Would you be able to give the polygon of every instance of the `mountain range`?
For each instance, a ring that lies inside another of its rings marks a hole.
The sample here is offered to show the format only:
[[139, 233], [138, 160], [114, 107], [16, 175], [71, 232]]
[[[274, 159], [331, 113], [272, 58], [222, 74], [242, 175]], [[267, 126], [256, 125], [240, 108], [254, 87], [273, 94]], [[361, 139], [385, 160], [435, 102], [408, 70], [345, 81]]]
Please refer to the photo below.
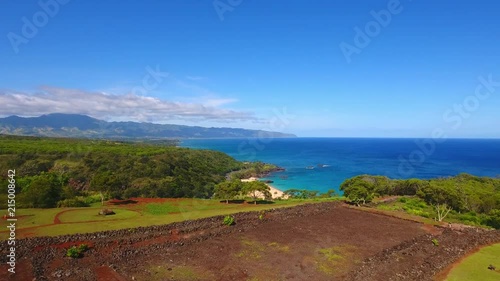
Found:
[[131, 122], [109, 122], [78, 114], [70, 114], [55, 113], [34, 117], [27, 117], [11, 116], [0, 119], [0, 134], [15, 135], [42, 136], [59, 137], [92, 138], [133, 138], [135, 139], [144, 138], [236, 138], [271, 137], [275, 138], [292, 137], [297, 137], [292, 134], [260, 130], [252, 130], [237, 128], [186, 126], [184, 125], [162, 124]]

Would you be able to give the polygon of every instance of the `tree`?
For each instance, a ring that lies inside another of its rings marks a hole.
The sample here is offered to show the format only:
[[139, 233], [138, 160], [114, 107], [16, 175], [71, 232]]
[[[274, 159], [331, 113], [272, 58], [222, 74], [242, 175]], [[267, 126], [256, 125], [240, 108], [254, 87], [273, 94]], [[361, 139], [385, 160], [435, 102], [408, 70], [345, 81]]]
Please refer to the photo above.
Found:
[[372, 193], [370, 189], [368, 183], [357, 183], [353, 185], [352, 185], [348, 188], [347, 193], [346, 195], [349, 200], [358, 206], [363, 205], [372, 201], [374, 197], [375, 197], [373, 191]]
[[[314, 198], [318, 196], [318, 191], [313, 191], [302, 189], [291, 189], [284, 191], [284, 195], [288, 197], [288, 198], [305, 199], [310, 199]], [[332, 194], [331, 191], [333, 190], [330, 190], [326, 193], [328, 194]], [[322, 197], [324, 197], [323, 194]]]
[[268, 199], [272, 198], [272, 196], [270, 192], [270, 189], [268, 185], [262, 182], [258, 181], [253, 181], [251, 182], [247, 182], [243, 183], [243, 189], [244, 194], [248, 194], [249, 195], [254, 199], [254, 204], [257, 204], [257, 199], [263, 195], [264, 199]]
[[445, 203], [434, 203], [436, 204], [432, 204], [432, 205], [436, 211], [437, 216], [437, 220], [440, 222], [444, 221], [443, 220], [448, 214], [452, 209], [452, 208]]
[[43, 173], [32, 180], [21, 198], [24, 204], [30, 207], [39, 208], [53, 208], [57, 206], [57, 202], [61, 199], [62, 189], [63, 183], [59, 181], [57, 176], [53, 174], [47, 173]]
[[285, 191], [284, 190], [284, 195], [289, 198], [299, 198], [302, 191], [298, 189], [289, 189]]
[[443, 181], [436, 181], [427, 186], [424, 186], [418, 190], [417, 195], [422, 198], [435, 209], [436, 213], [436, 220], [440, 222], [444, 220], [444, 219], [454, 207], [458, 208], [458, 197], [456, 193], [457, 189], [448, 183]]
[[105, 172], [98, 173], [91, 179], [90, 185], [93, 190], [109, 194], [113, 198], [119, 199], [122, 194], [122, 190], [125, 190], [123, 182], [120, 176], [110, 171]]
[[331, 189], [328, 190], [328, 191], [320, 195], [322, 196], [319, 197], [326, 198], [330, 198], [339, 196], [336, 191], [337, 190]]
[[38, 175], [43, 172], [48, 172], [53, 166], [53, 161], [41, 159], [40, 155], [38, 158], [33, 160], [28, 160], [25, 162], [23, 164], [18, 170], [19, 170], [19, 174], [30, 176]]
[[221, 199], [225, 199], [227, 205], [229, 202], [229, 200], [234, 198], [240, 194], [242, 190], [242, 184], [240, 180], [234, 180], [232, 181], [225, 181], [220, 183], [215, 186], [214, 190], [214, 194], [215, 198]]
[[371, 202], [375, 196], [374, 188], [374, 184], [370, 182], [366, 181], [361, 177], [357, 177], [346, 180], [342, 183], [340, 187], [341, 190], [344, 191], [344, 194], [348, 199], [350, 201], [358, 206]]
[[420, 188], [428, 184], [427, 182], [422, 180], [413, 178], [414, 179], [400, 180], [396, 181], [393, 185], [393, 189], [392, 194], [388, 194], [391, 195], [415, 195]]
[[487, 218], [485, 222], [486, 224], [487, 225], [492, 227], [496, 229], [500, 229], [500, 209], [494, 209], [490, 211]]

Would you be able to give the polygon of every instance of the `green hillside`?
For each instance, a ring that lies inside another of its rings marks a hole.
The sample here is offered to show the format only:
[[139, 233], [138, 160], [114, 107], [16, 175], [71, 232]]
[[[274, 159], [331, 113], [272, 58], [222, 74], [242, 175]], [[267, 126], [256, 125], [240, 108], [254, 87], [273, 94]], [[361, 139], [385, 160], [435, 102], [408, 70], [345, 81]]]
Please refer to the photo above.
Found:
[[[148, 197], [166, 197], [211, 198], [215, 184], [225, 181], [225, 175], [229, 172], [251, 167], [254, 163], [244, 164], [221, 152], [174, 147], [171, 143], [136, 143], [115, 141], [64, 139], [28, 137], [0, 136], [0, 167], [2, 179], [7, 183], [7, 170], [15, 170], [17, 198], [17, 207], [37, 207], [44, 208], [60, 206], [84, 206], [101, 199], [95, 195], [101, 193], [108, 197], [119, 198], [143, 196]], [[0, 204], [7, 202], [3, 192]]]

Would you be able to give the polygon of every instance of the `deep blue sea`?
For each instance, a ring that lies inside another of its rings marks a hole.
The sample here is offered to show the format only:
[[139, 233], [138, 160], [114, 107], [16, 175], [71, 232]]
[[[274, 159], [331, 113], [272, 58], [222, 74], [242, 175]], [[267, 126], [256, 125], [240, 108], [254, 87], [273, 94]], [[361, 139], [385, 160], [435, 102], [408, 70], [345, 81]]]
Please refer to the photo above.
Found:
[[447, 139], [437, 144], [433, 139], [395, 139], [343, 138], [298, 138], [278, 139], [191, 139], [183, 140], [180, 145], [184, 147], [216, 150], [224, 152], [241, 161], [261, 161], [278, 165], [286, 169], [286, 171], [272, 174], [268, 179], [275, 181], [272, 185], [282, 190], [293, 188], [313, 190], [324, 192], [332, 188], [338, 190], [340, 184], [347, 178], [362, 174], [383, 175], [393, 178], [430, 178], [452, 176], [465, 172], [473, 175], [494, 177], [500, 175], [500, 139]]

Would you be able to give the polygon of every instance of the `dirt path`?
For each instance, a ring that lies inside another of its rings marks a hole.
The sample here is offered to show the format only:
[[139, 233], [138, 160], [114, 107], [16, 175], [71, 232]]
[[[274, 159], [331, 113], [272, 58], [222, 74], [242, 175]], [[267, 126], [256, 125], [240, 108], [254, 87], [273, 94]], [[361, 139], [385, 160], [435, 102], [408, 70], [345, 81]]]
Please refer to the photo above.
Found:
[[58, 225], [56, 224], [61, 224], [61, 221], [59, 217], [63, 214], [67, 212], [72, 211], [72, 209], [68, 210], [65, 210], [57, 213], [54, 218], [53, 223], [53, 224]]
[[[69, 222], [65, 222], [61, 221], [60, 216], [68, 212], [76, 211], [80, 211], [80, 209], [70, 209], [64, 210], [59, 212], [54, 216], [53, 223], [46, 224], [22, 228], [17, 230], [17, 238], [26, 238], [34, 236], [36, 234], [36, 230], [41, 228], [53, 226], [54, 225], [65, 224], [69, 225], [74, 224], [81, 224], [97, 222], [105, 222], [105, 220], [93, 220], [83, 221]], [[127, 210], [135, 212], [142, 216], [143, 214], [142, 212], [133, 208], [126, 208]], [[125, 218], [121, 219], [113, 219], [113, 221], [119, 221], [128, 220]], [[2, 230], [0, 233], [5, 233], [9, 231]]]

